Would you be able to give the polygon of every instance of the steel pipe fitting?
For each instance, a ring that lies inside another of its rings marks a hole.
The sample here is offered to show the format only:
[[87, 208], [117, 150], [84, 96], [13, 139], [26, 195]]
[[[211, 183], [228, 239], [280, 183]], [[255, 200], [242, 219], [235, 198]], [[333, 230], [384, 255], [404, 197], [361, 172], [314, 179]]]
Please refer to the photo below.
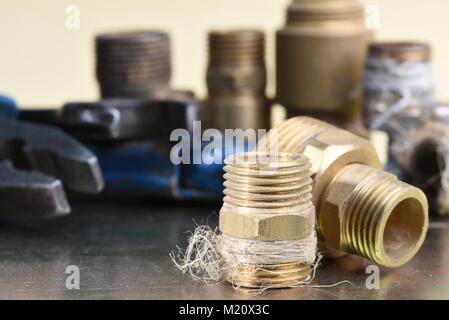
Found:
[[427, 119], [426, 123], [422, 126], [414, 130], [410, 130], [407, 135], [401, 136], [392, 144], [392, 149], [395, 151], [394, 158], [398, 166], [403, 172], [407, 180], [414, 185], [420, 187], [426, 194], [429, 200], [431, 211], [440, 215], [449, 215], [449, 129], [446, 122], [441, 119]]
[[101, 98], [131, 98], [142, 99], [165, 98], [170, 95], [171, 61], [170, 44], [169, 35], [163, 32], [151, 31], [140, 31], [138, 32], [126, 32], [103, 34], [96, 36], [96, 75], [99, 82], [101, 94]]
[[287, 19], [285, 27], [277, 32], [276, 41], [276, 102], [286, 107], [289, 116], [306, 115], [319, 118], [347, 128], [360, 126], [361, 92], [359, 88], [363, 73], [363, 65], [366, 54], [366, 49], [372, 34], [365, 28], [364, 15], [364, 7], [356, 0], [294, 0], [288, 8], [287, 13]]
[[[314, 207], [311, 200], [312, 182], [309, 161], [303, 155], [286, 153], [274, 154], [244, 153], [230, 156], [225, 161], [225, 195], [219, 218], [219, 227], [223, 237], [220, 247], [224, 257], [231, 257], [226, 261], [229, 267], [227, 279], [235, 285], [249, 287], [288, 287], [307, 278], [315, 258], [316, 244]], [[292, 250], [301, 250], [290, 258]], [[288, 250], [279, 254], [281, 248]]]
[[266, 79], [265, 54], [265, 37], [263, 32], [255, 30], [230, 30], [228, 31], [213, 31], [209, 33], [209, 62], [207, 72], [208, 95], [206, 102], [210, 115], [210, 126], [219, 129], [264, 129], [268, 128], [268, 102], [265, 95]]
[[[374, 42], [369, 45], [368, 54], [365, 64], [365, 75], [363, 84], [364, 96], [363, 117], [366, 128], [373, 130], [381, 130], [386, 131], [393, 137], [396, 133], [398, 124], [405, 129], [416, 127], [420, 123], [421, 119], [430, 113], [434, 105], [435, 82], [433, 76], [431, 58], [431, 48], [427, 43], [411, 42]], [[398, 104], [407, 104], [398, 109]]]
[[397, 177], [382, 170], [380, 162], [373, 147], [370, 142], [349, 132], [326, 123], [309, 117], [296, 117], [288, 120], [270, 131], [257, 147], [260, 152], [268, 149], [272, 152], [275, 148], [280, 152], [298, 152], [309, 158], [312, 164], [313, 182], [313, 202], [317, 210], [316, 221], [318, 238], [330, 256], [339, 256], [349, 253], [358, 254], [386, 267], [397, 267], [406, 263], [415, 255], [423, 243], [428, 227], [428, 206], [426, 197], [421, 190], [398, 180]]

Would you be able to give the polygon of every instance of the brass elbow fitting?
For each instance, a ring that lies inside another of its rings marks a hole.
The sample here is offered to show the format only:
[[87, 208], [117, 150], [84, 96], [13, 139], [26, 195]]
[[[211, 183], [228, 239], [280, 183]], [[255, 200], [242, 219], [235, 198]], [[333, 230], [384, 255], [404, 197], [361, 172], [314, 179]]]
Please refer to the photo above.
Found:
[[[315, 258], [316, 246], [314, 209], [311, 199], [312, 183], [309, 160], [300, 154], [265, 154], [262, 162], [258, 153], [243, 153], [230, 156], [225, 161], [225, 195], [219, 218], [219, 227], [222, 234], [219, 250], [226, 261], [228, 281], [238, 286], [258, 288], [265, 286], [270, 288], [292, 286], [308, 277]], [[299, 254], [291, 255], [292, 249], [296, 250], [300, 249]], [[290, 252], [283, 252], [285, 248]]]
[[288, 120], [270, 131], [257, 147], [259, 151], [276, 148], [281, 152], [298, 152], [308, 157], [312, 163], [313, 183], [313, 202], [317, 210], [316, 221], [318, 237], [327, 254], [337, 256], [347, 253], [358, 254], [386, 267], [397, 267], [406, 263], [415, 255], [423, 243], [428, 227], [428, 206], [426, 197], [421, 190], [398, 180], [396, 176], [382, 170], [380, 161], [371, 143], [365, 139], [321, 121], [306, 117], [296, 117]]

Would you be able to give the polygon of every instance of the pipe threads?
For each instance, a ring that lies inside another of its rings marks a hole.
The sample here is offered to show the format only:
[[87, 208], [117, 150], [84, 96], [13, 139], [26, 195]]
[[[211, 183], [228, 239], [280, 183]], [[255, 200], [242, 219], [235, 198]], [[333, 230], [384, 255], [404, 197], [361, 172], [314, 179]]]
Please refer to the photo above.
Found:
[[316, 242], [314, 227], [314, 207], [311, 200], [312, 184], [309, 160], [300, 154], [276, 153], [252, 153], [234, 154], [225, 160], [224, 204], [220, 212], [220, 230], [225, 241], [221, 245], [221, 251], [227, 265], [227, 279], [235, 285], [247, 287], [284, 287], [293, 286], [308, 278], [315, 258]]
[[[299, 155], [279, 154], [268, 154], [266, 157], [258, 159], [261, 154], [254, 153], [250, 154], [242, 154], [232, 155], [225, 160], [226, 166], [224, 167], [225, 175], [224, 204], [257, 208], [289, 208], [293, 206], [304, 205], [311, 207], [311, 181], [310, 162], [304, 157]], [[261, 159], [263, 163], [259, 162]]]
[[150, 98], [167, 95], [169, 89], [169, 85], [171, 74], [171, 64], [170, 43], [168, 34], [163, 32], [151, 31], [141, 31], [137, 32], [128, 32], [104, 34], [96, 36], [96, 75], [100, 85], [100, 89], [102, 98]]
[[240, 264], [234, 268], [231, 268], [228, 272], [226, 277], [227, 281], [235, 285], [248, 288], [281, 288], [290, 287], [305, 281], [310, 276], [311, 268], [311, 264], [297, 263], [287, 263], [283, 264], [258, 266], [254, 265], [244, 265]]
[[[371, 173], [367, 174], [357, 185], [347, 200], [343, 203], [341, 211], [341, 233], [343, 245], [351, 252], [358, 254], [387, 267], [396, 267], [409, 261], [416, 253], [423, 243], [428, 226], [427, 207], [426, 199], [422, 191], [410, 185], [397, 180], [395, 176], [371, 168]], [[354, 164], [352, 169], [356, 171], [369, 170], [362, 165]]]
[[257, 147], [259, 151], [265, 150], [287, 152], [293, 153], [296, 152], [301, 152], [310, 139], [324, 131], [335, 127], [325, 122], [309, 117], [295, 117], [287, 120], [272, 130], [259, 142]]
[[260, 31], [250, 30], [232, 30], [228, 31], [213, 31], [209, 33], [209, 63], [207, 73], [207, 81], [209, 97], [237, 98], [260, 97], [264, 97], [266, 82], [266, 73], [264, 57], [265, 53], [265, 44], [264, 33]]
[[323, 1], [297, 0], [292, 2], [287, 11], [287, 23], [290, 24], [299, 23], [307, 21], [345, 20], [349, 20], [353, 19], [362, 20], [364, 16], [364, 12], [363, 8], [358, 1], [350, 0], [325, 0]]
[[256, 30], [231, 30], [227, 31], [213, 31], [209, 33], [209, 66], [218, 66], [229, 63], [238, 64], [260, 65], [264, 65], [265, 61], [265, 37], [263, 32]]

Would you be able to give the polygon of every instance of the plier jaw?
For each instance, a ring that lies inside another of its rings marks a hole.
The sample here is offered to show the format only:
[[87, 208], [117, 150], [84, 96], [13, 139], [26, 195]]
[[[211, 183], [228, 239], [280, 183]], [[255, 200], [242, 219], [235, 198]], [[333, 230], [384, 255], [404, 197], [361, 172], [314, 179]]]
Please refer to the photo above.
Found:
[[30, 123], [24, 121], [0, 120], [0, 217], [16, 217], [39, 218], [58, 216], [68, 214], [70, 210], [64, 188], [71, 191], [90, 194], [100, 192], [104, 185], [102, 174], [96, 157], [85, 147], [61, 130], [50, 126]]

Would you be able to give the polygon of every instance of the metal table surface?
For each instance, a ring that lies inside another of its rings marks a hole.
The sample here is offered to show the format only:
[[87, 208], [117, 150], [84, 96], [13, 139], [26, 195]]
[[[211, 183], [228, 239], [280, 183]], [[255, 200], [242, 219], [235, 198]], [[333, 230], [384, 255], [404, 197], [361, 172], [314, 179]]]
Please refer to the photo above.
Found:
[[[0, 299], [449, 299], [449, 219], [433, 220], [424, 246], [415, 258], [405, 266], [393, 270], [381, 269], [380, 289], [367, 289], [365, 283], [368, 276], [365, 272], [366, 261], [353, 257], [324, 261], [318, 270], [314, 285], [332, 284], [342, 280], [349, 280], [352, 284], [343, 284], [333, 287], [308, 287], [267, 291], [256, 296], [252, 293], [234, 290], [231, 285], [224, 283], [209, 285], [194, 281], [181, 274], [173, 265], [168, 255], [177, 245], [186, 246], [186, 231], [195, 229], [194, 219], [198, 223], [207, 221], [213, 226], [217, 221], [216, 212], [220, 204], [212, 203], [198, 207], [194, 203], [159, 202], [136, 204], [77, 201], [73, 206], [73, 213], [67, 217], [55, 220], [36, 222], [0, 222]], [[67, 275], [65, 271], [68, 265], [77, 265], [80, 271], [80, 289], [68, 290], [65, 285]]]

